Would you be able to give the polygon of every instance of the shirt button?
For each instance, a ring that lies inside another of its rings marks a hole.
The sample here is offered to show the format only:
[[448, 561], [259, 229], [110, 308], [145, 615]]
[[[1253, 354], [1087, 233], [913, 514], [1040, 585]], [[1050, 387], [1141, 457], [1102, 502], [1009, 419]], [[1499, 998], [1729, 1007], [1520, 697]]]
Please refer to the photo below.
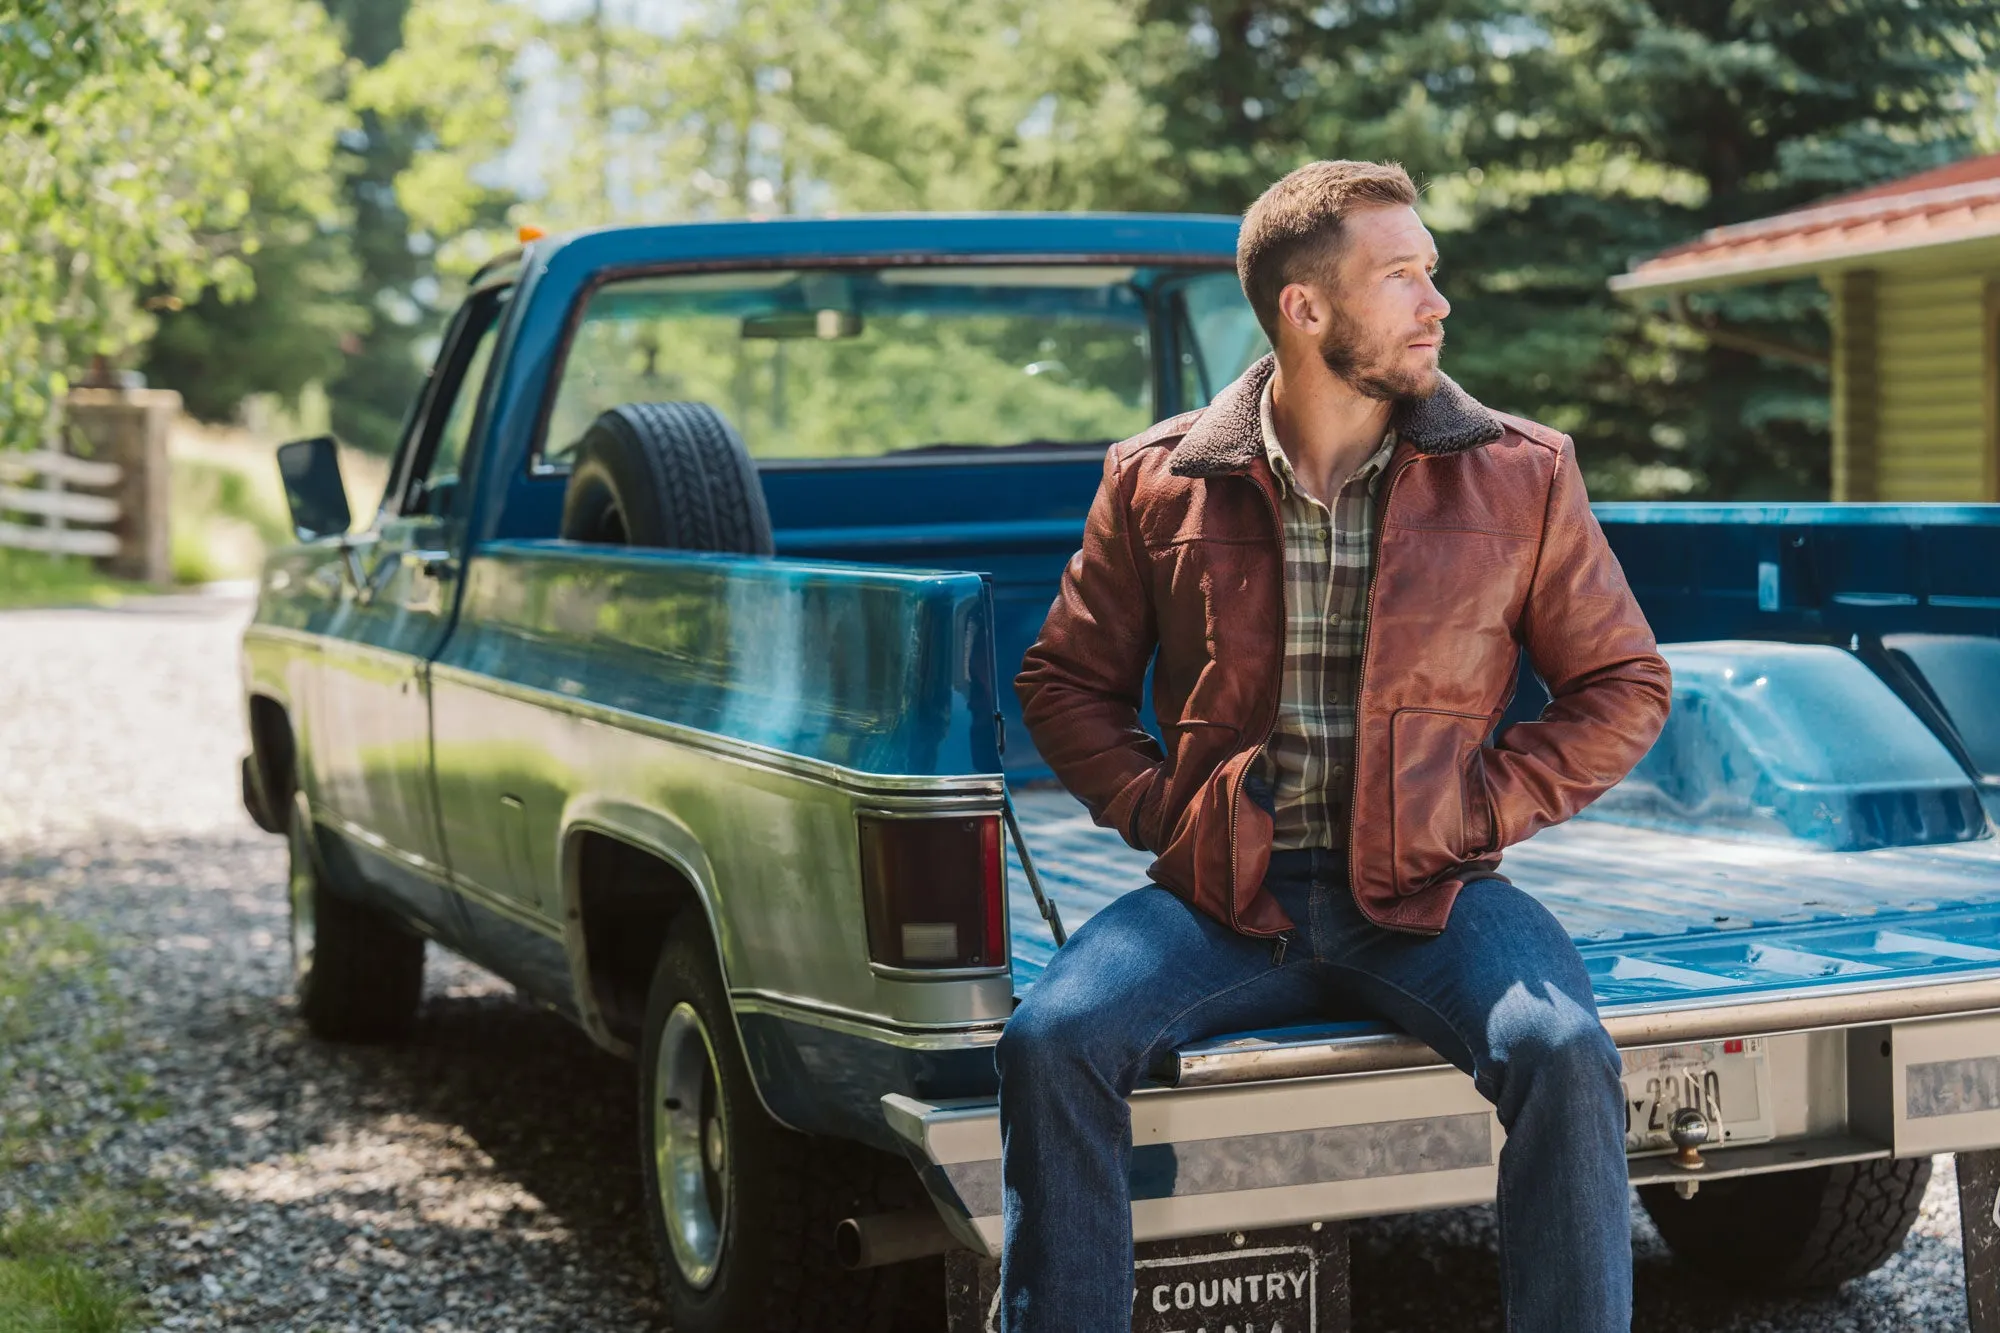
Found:
[[1342, 623], [1342, 614], [1335, 612], [1330, 614], [1329, 620], [1332, 625], [1338, 625]]
[[1345, 777], [1345, 770], [1344, 765], [1335, 765], [1331, 771], [1331, 777], [1337, 780]]

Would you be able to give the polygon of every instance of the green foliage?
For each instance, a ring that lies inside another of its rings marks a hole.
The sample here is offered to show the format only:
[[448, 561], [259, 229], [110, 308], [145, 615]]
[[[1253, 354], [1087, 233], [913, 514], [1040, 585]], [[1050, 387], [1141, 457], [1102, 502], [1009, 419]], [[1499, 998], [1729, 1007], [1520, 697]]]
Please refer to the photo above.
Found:
[[[356, 98], [380, 115], [423, 118], [434, 135], [398, 181], [398, 195], [413, 221], [440, 239], [440, 262], [459, 273], [513, 243], [505, 229], [477, 225], [506, 201], [493, 183], [493, 165], [521, 139], [555, 148], [533, 164], [540, 183], [505, 219], [558, 230], [610, 222], [825, 210], [1118, 207], [1153, 186], [1169, 165], [1143, 72], [1171, 35], [1146, 27], [1123, 0], [1001, 0], [979, 7], [932, 0], [883, 5], [863, 0], [700, 0], [668, 26], [644, 5], [596, 5], [570, 17], [544, 19], [507, 0], [413, 0], [403, 50], [356, 83]], [[556, 62], [555, 104], [522, 123], [522, 71], [530, 60]]]
[[41, 108], [64, 99], [81, 82], [107, 68], [121, 44], [138, 35], [128, 16], [121, 13], [113, 0], [14, 0], [0, 19], [0, 66], [0, 118], [37, 120]]
[[[420, 387], [424, 370], [418, 351], [441, 325], [430, 237], [418, 233], [398, 202], [395, 182], [432, 131], [421, 115], [385, 115], [369, 107], [358, 107], [356, 127], [342, 135], [336, 164], [352, 222], [346, 237], [359, 271], [350, 295], [362, 325], [343, 342], [344, 361], [327, 382], [332, 429], [343, 441], [376, 454], [388, 454], [398, 438], [402, 419]], [[408, 0], [323, 0], [343, 32], [347, 54], [362, 69], [375, 69], [403, 46]]]
[[505, 0], [415, 0], [405, 18], [403, 47], [357, 77], [352, 88], [356, 105], [385, 123], [423, 125], [422, 146], [393, 180], [395, 201], [412, 226], [440, 251], [435, 262], [452, 272], [465, 273], [508, 243], [496, 230], [481, 230], [509, 200], [508, 192], [488, 183], [491, 164], [507, 150], [515, 135], [515, 104], [522, 85], [514, 70], [538, 25], [529, 10]]
[[366, 317], [353, 294], [359, 278], [347, 235], [295, 210], [263, 206], [261, 192], [253, 190], [252, 210], [265, 234], [261, 246], [246, 262], [255, 293], [246, 299], [229, 300], [214, 286], [180, 311], [161, 316], [142, 366], [150, 384], [180, 391], [187, 413], [210, 423], [234, 420], [247, 396], [266, 393], [294, 406], [307, 386], [331, 380], [346, 367], [342, 344], [366, 326]]
[[210, 286], [226, 299], [248, 296], [253, 278], [249, 262], [266, 239], [266, 219], [253, 210], [252, 185], [262, 190], [272, 209], [318, 219], [332, 210], [330, 153], [343, 113], [326, 95], [340, 55], [321, 11], [304, 0], [43, 0], [22, 11], [40, 37], [0, 43], [0, 86], [6, 98], [0, 124], [0, 261], [10, 276], [0, 290], [0, 445], [29, 443], [42, 436], [52, 400], [67, 388], [68, 372], [94, 354], [117, 354], [150, 334], [152, 319], [139, 300], [150, 291], [162, 308], [192, 300]]
[[176, 457], [170, 474], [171, 562], [176, 583], [199, 584], [231, 578], [255, 577], [266, 549], [294, 541], [274, 465], [268, 454], [218, 450], [205, 457]]

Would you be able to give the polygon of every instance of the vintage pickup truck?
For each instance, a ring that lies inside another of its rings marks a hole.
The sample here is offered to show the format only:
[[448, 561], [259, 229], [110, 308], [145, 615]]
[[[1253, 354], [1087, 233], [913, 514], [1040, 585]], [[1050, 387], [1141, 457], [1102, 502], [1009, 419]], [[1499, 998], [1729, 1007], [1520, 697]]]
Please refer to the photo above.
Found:
[[[354, 531], [330, 440], [298, 441], [279, 453], [300, 542], [269, 557], [242, 656], [250, 735], [244, 799], [263, 828], [288, 836], [297, 1005], [327, 1038], [388, 1039], [412, 1024], [428, 939], [485, 965], [639, 1064], [641, 1157], [663, 1287], [677, 1331], [988, 1326], [1001, 1231], [993, 1044], [1069, 927], [1143, 879], [1148, 861], [1047, 780], [1008, 685], [1077, 543], [1108, 442], [1205, 402], [1263, 349], [1233, 272], [1233, 219], [1080, 215], [775, 220], [610, 229], [530, 242], [480, 271], [413, 409], [379, 511]], [[1627, 1064], [1631, 1179], [1675, 1254], [1713, 1279], [1827, 1285], [1871, 1270], [1902, 1244], [1939, 1152], [1959, 1152], [1974, 1327], [1994, 1331], [2000, 1081], [2000, 506], [1600, 504], [1595, 510], [1675, 668], [1674, 715], [1653, 753], [1587, 815], [1508, 852], [1507, 867], [1574, 931]], [[1502, 1134], [1469, 1080], [1421, 1045], [1352, 1014], [1313, 1026], [1225, 1035], [1178, 1051], [1133, 1097], [1134, 1316], [1140, 1329], [1344, 1327], [1345, 1219], [1489, 1201]], [[1546, 700], [1527, 661], [1498, 729], [1532, 719]]]

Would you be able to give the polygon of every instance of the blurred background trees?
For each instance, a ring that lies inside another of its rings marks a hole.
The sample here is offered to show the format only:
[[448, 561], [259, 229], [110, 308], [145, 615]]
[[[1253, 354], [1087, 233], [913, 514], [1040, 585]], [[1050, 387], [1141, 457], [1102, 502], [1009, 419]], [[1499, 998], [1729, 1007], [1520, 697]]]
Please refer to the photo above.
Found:
[[340, 50], [322, 11], [283, 0], [9, 0], [0, 13], [0, 305], [0, 439], [17, 443], [44, 435], [51, 401], [66, 389], [69, 375], [96, 355], [129, 356], [155, 332], [157, 314], [197, 302], [209, 291], [224, 302], [253, 292], [253, 265], [266, 244], [342, 227], [331, 163], [336, 136], [349, 119], [335, 80]]
[[219, 0], [0, 0], [0, 360], [0, 438], [31, 435], [61, 378], [103, 352], [184, 393], [192, 412], [220, 421], [271, 400], [378, 453], [390, 447], [458, 282], [526, 222], [547, 228], [758, 213], [967, 208], [1240, 210], [1274, 176], [1313, 156], [1397, 158], [1423, 182], [1454, 313], [1447, 365], [1478, 396], [1576, 433], [1597, 494], [1764, 498], [1826, 494], [1825, 379], [1813, 369], [1710, 346], [1696, 326], [1712, 317], [1800, 346], [1827, 337], [1818, 287], [1764, 290], [1691, 310], [1691, 324], [1610, 297], [1603, 282], [1632, 260], [1714, 225], [1763, 215], [1994, 144], [2000, 0], [996, 0]]

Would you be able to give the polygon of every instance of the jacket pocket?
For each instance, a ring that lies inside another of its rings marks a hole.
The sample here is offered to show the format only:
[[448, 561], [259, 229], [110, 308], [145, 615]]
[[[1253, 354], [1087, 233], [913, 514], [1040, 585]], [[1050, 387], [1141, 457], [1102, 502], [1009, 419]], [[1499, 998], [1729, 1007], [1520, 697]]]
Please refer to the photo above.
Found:
[[1181, 827], [1199, 803], [1199, 792], [1235, 749], [1239, 730], [1228, 724], [1185, 719], [1163, 728], [1168, 742], [1168, 758], [1161, 768], [1153, 789], [1139, 807], [1136, 828], [1144, 848], [1158, 854], [1179, 837]]
[[1394, 713], [1391, 724], [1391, 810], [1393, 846], [1399, 891], [1407, 893], [1420, 889], [1437, 876], [1494, 850], [1493, 819], [1484, 779], [1482, 749], [1491, 722], [1487, 715], [1405, 708]]

